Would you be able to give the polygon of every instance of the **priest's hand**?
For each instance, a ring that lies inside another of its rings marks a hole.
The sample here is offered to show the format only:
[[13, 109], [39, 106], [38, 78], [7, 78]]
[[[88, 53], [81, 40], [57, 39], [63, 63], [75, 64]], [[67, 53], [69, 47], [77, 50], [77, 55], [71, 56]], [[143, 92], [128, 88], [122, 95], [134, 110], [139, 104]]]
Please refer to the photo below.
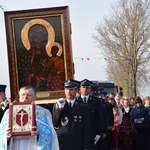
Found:
[[39, 130], [37, 126], [32, 126], [32, 128], [31, 135], [34, 136], [38, 136], [39, 134]]
[[11, 128], [7, 128], [6, 133], [7, 139], [10, 139], [12, 136], [12, 129]]

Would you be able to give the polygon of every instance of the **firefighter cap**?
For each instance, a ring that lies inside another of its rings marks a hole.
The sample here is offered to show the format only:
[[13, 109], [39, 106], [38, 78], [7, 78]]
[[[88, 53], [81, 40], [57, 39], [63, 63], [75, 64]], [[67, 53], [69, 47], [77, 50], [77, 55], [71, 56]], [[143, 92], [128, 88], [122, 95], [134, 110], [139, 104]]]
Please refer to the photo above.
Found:
[[64, 88], [74, 89], [79, 87], [79, 86], [76, 80], [70, 79], [69, 79], [65, 81], [64, 84]]
[[82, 80], [80, 86], [82, 86], [91, 87], [91, 86], [93, 83], [87, 79], [83, 79], [85, 80]]
[[0, 92], [5, 92], [6, 86], [7, 85], [0, 85]]

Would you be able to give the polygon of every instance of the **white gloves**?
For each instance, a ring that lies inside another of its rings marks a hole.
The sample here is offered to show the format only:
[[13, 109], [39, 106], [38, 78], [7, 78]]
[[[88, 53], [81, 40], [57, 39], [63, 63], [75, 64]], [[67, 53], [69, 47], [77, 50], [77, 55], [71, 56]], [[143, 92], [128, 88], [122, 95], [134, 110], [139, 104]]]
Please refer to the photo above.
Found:
[[2, 109], [4, 110], [7, 106], [8, 104], [6, 102], [2, 102], [1, 105]]
[[96, 135], [94, 139], [94, 145], [96, 145], [96, 144], [100, 138], [102, 136], [100, 135]]
[[60, 98], [57, 103], [58, 104], [58, 108], [64, 108], [65, 103], [65, 99], [64, 98]]

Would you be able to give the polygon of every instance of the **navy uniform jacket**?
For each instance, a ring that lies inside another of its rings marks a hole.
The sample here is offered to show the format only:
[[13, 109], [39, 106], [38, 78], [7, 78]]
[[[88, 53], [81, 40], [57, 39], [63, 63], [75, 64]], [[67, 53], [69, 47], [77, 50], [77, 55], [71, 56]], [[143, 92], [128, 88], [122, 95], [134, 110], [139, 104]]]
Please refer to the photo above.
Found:
[[[148, 109], [146, 107], [142, 106], [138, 107], [136, 107], [132, 108], [130, 116], [131, 116], [131, 121], [133, 125], [134, 128], [147, 128], [148, 126], [148, 120], [149, 116]], [[134, 123], [134, 119], [141, 119], [139, 118], [144, 118], [144, 121], [142, 121], [139, 123]]]
[[108, 122], [108, 126], [114, 126], [114, 120], [113, 109], [112, 104], [108, 103], [110, 102], [105, 102], [107, 110]]
[[8, 105], [4, 110], [1, 108], [0, 109], [0, 124], [1, 122], [1, 121], [5, 112], [9, 107]]
[[74, 106], [70, 109], [69, 104], [68, 106], [67, 100], [64, 107], [62, 110], [58, 108], [57, 104], [54, 105], [53, 110], [53, 123], [57, 133], [60, 147], [60, 150], [79, 150], [88, 149], [89, 135], [89, 116], [88, 109], [86, 109], [86, 106], [76, 101], [75, 100]]
[[103, 119], [103, 133], [107, 134], [108, 130], [108, 126], [114, 126], [114, 118], [112, 106], [110, 103], [106, 102], [105, 101], [105, 100], [101, 98], [99, 99], [102, 103], [102, 107]]
[[51, 112], [52, 115], [53, 111], [53, 104], [48, 104], [50, 103], [46, 104], [39, 104], [39, 106], [40, 106], [47, 109]]
[[96, 135], [102, 135], [103, 131], [103, 120], [102, 105], [101, 100], [100, 102], [99, 98], [95, 97], [90, 95], [88, 99], [88, 102], [85, 104], [80, 96], [79, 98], [78, 96], [78, 101], [86, 105], [87, 105], [88, 108], [90, 112], [90, 140], [93, 140], [93, 144], [94, 143], [94, 139]]

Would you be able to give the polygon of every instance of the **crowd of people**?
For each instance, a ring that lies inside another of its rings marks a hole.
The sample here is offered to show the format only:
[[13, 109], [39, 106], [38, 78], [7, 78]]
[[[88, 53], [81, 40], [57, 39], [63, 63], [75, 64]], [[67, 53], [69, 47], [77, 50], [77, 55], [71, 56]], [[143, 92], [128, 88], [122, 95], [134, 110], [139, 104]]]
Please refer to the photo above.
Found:
[[[64, 86], [65, 98], [60, 98], [55, 104], [51, 104], [37, 105], [35, 109], [36, 116], [35, 119], [35, 126], [32, 126], [32, 130], [31, 135], [12, 136], [12, 129], [8, 127], [9, 121], [9, 110], [8, 103], [5, 103], [6, 99], [5, 89], [7, 85], [0, 85], [0, 104], [1, 102], [0, 111], [0, 150], [61, 150], [139, 150], [143, 149], [146, 150], [150, 150], [150, 136], [149, 132], [150, 128], [150, 97], [148, 96], [143, 99], [139, 96], [135, 97], [122, 97], [118, 94], [102, 92], [97, 96], [93, 96], [91, 90], [92, 82], [87, 79], [80, 81], [73, 80], [68, 80], [64, 82]], [[19, 93], [19, 102], [32, 102], [36, 100], [36, 91], [34, 87], [27, 85], [28, 86], [21, 87]]]

